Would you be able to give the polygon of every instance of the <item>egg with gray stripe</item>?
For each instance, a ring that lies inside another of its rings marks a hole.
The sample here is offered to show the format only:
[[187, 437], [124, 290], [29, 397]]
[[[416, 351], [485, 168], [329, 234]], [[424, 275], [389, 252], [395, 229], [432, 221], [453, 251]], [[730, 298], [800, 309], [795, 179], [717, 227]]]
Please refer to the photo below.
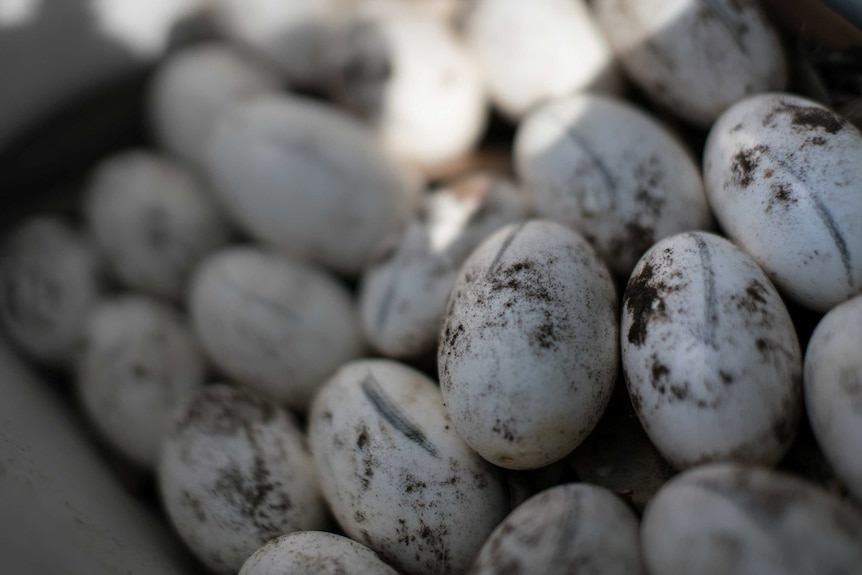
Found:
[[802, 403], [800, 346], [789, 314], [775, 288], [754, 260], [724, 238], [703, 231], [675, 235], [656, 244], [641, 259], [630, 278], [624, 295], [621, 331], [623, 370], [633, 406], [647, 434], [665, 458], [679, 470], [710, 461], [730, 460], [773, 465], [784, 455], [795, 435]]
[[862, 133], [847, 120], [819, 103], [789, 94], [766, 94], [743, 100], [723, 114], [710, 131], [704, 154], [704, 177], [707, 195], [716, 217], [728, 236], [754, 258], [764, 268], [778, 288], [790, 298], [814, 310], [823, 312], [862, 291]]
[[464, 574], [485, 540], [509, 510], [509, 492], [498, 470], [481, 458], [459, 436], [446, 413], [438, 386], [424, 374], [391, 360], [359, 360], [344, 365], [322, 388], [313, 403], [309, 419], [309, 439], [321, 488], [335, 518], [348, 536], [376, 551], [386, 562], [407, 575], [434, 574]]

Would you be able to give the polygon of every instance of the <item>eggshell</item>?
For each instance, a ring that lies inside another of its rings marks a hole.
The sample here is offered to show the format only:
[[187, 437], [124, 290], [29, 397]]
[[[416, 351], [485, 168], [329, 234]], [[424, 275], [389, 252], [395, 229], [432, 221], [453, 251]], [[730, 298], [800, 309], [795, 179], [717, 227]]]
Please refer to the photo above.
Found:
[[479, 0], [469, 3], [462, 20], [466, 44], [478, 61], [494, 104], [510, 119], [517, 120], [539, 104], [583, 90], [595, 90], [614, 93], [621, 89], [621, 77], [610, 46], [595, 22], [592, 14], [584, 0]]
[[378, 141], [368, 128], [332, 106], [295, 97], [273, 97], [254, 99], [233, 108], [218, 123], [208, 154], [208, 174], [229, 212], [251, 236], [296, 256], [348, 275], [356, 274], [373, 259], [388, 239], [399, 232], [413, 213], [415, 199], [398, 167], [383, 152]]
[[754, 94], [784, 89], [787, 79], [787, 65], [779, 35], [756, 0], [598, 0], [593, 4], [598, 21], [628, 75], [653, 101], [674, 114], [700, 127], [708, 128], [724, 110], [739, 100]]
[[174, 413], [187, 397], [203, 385], [206, 367], [202, 353], [184, 318], [172, 308], [152, 298], [138, 295], [126, 295], [101, 302], [92, 312], [85, 327], [83, 351], [77, 361], [76, 380], [77, 393], [84, 411], [106, 441], [132, 461], [147, 469], [155, 468], [161, 443]]
[[656, 244], [643, 256], [630, 277], [624, 296], [621, 329], [623, 370], [635, 410], [651, 440], [671, 464], [680, 469], [706, 462], [725, 460], [767, 464], [778, 462], [795, 436], [802, 403], [801, 376], [801, 351], [791, 319], [776, 289], [753, 260], [727, 240], [704, 231], [675, 235]]
[[291, 575], [344, 575], [348, 573], [357, 573], [365, 575], [397, 575], [396, 571], [384, 563], [372, 550], [348, 538], [331, 533], [316, 531], [303, 531], [287, 534], [270, 541], [252, 555], [240, 570], [239, 575], [283, 575], [287, 573]]
[[453, 30], [439, 19], [415, 9], [396, 9], [390, 4], [371, 4], [352, 15], [333, 38], [328, 53], [331, 92], [336, 101], [367, 121], [376, 129], [385, 145], [397, 156], [422, 167], [433, 167], [454, 159], [474, 148], [486, 126], [487, 100], [483, 82], [477, 65]]
[[212, 572], [221, 575], [235, 574], [255, 551], [270, 539], [292, 531], [322, 529], [326, 527], [326, 507], [320, 495], [312, 461], [303, 435], [288, 412], [269, 400], [253, 392], [219, 384], [200, 389], [177, 413], [175, 420], [163, 444], [158, 469], [158, 484], [163, 506], [176, 531], [195, 554]]
[[532, 112], [519, 126], [515, 142], [516, 166], [537, 214], [564, 224], [582, 233], [612, 270], [620, 277], [626, 278], [641, 255], [658, 240], [682, 231], [713, 228], [713, 221], [698, 168], [689, 152], [673, 134], [646, 113], [623, 101], [596, 95], [579, 94], [547, 104]]
[[449, 302], [440, 339], [438, 358], [441, 390], [454, 426], [471, 447], [490, 462], [510, 469], [529, 469], [548, 465], [570, 453], [590, 432], [603, 414], [615, 382], [619, 354], [618, 339], [617, 297], [610, 273], [583, 237], [561, 225], [549, 221], [533, 220], [520, 224], [510, 224], [485, 240], [463, 264]]
[[646, 508], [641, 527], [641, 541], [646, 570], [652, 575], [761, 575], [765, 574], [812, 575], [857, 573], [862, 562], [862, 513], [800, 479], [768, 469], [725, 463], [698, 467], [676, 477], [664, 486]]
[[56, 367], [69, 367], [81, 344], [86, 317], [101, 295], [101, 265], [95, 250], [88, 240], [64, 221], [54, 216], [36, 216], [21, 223], [7, 234], [0, 252], [0, 323], [13, 343], [33, 360]]
[[741, 101], [722, 115], [710, 132], [704, 153], [704, 179], [708, 198], [718, 221], [729, 237], [752, 256], [786, 295], [807, 307], [822, 312], [855, 295], [862, 293], [862, 133], [845, 119], [818, 103], [790, 94], [765, 94]]
[[488, 535], [508, 511], [508, 491], [497, 470], [476, 455], [458, 435], [445, 412], [438, 387], [426, 375], [391, 360], [361, 360], [345, 364], [323, 387], [313, 403], [309, 419], [309, 438], [321, 488], [335, 517], [347, 535], [374, 550], [388, 563], [407, 575], [432, 574], [464, 574]]
[[362, 278], [359, 305], [363, 329], [370, 343], [386, 356], [397, 358], [415, 358], [436, 353], [437, 340], [445, 312], [447, 299], [455, 282], [460, 266], [478, 244], [497, 229], [527, 215], [523, 191], [507, 178], [495, 174], [485, 173], [467, 176], [441, 188], [426, 196], [420, 209], [391, 253], [367, 269]]
[[809, 341], [804, 360], [804, 389], [806, 410], [817, 441], [832, 468], [857, 500], [862, 502], [862, 398], [862, 296], [857, 296], [831, 309], [818, 324]]
[[124, 285], [135, 290], [178, 301], [184, 297], [189, 278], [194, 268], [206, 255], [226, 244], [230, 237], [230, 229], [221, 211], [208, 190], [192, 171], [170, 158], [142, 150], [127, 150], [105, 158], [98, 164], [87, 185], [84, 207], [89, 234], [105, 261], [109, 271]]
[[209, 358], [230, 378], [266, 394], [293, 409], [305, 410], [317, 389], [341, 364], [362, 354], [364, 345], [354, 304], [347, 289], [323, 271], [268, 250], [252, 247], [232, 247], [210, 256], [198, 268], [190, 289], [188, 305], [194, 330]]
[[479, 575], [553, 573], [578, 573], [587, 572], [597, 575], [636, 575], [642, 573], [638, 521], [633, 511], [629, 508], [609, 490], [593, 485], [571, 483], [550, 488], [534, 496], [513, 510], [489, 537], [470, 571], [470, 575]]
[[204, 167], [208, 141], [219, 117], [237, 103], [279, 89], [279, 82], [272, 71], [256, 59], [224, 42], [210, 42], [189, 47], [167, 58], [156, 71], [147, 95], [149, 120], [156, 139], [165, 150], [198, 167]]

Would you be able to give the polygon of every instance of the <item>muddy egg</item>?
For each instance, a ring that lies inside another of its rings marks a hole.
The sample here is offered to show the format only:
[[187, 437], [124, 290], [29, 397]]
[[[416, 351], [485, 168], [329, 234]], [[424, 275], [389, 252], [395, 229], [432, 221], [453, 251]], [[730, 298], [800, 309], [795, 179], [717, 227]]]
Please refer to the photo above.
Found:
[[206, 187], [191, 170], [169, 157], [142, 150], [128, 150], [105, 158], [97, 166], [88, 183], [83, 207], [91, 237], [110, 271], [125, 286], [145, 293], [175, 300], [183, 298], [192, 269], [207, 255], [228, 242], [231, 231], [220, 209]]
[[598, 21], [628, 75], [652, 100], [672, 113], [705, 129], [727, 108], [739, 100], [754, 94], [784, 89], [787, 79], [787, 64], [779, 35], [756, 0], [598, 0], [594, 5]]
[[704, 179], [708, 198], [717, 219], [727, 235], [757, 261], [781, 291], [804, 306], [822, 312], [862, 291], [862, 133], [848, 121], [819, 103], [789, 94], [766, 94], [745, 99], [726, 111], [711, 129], [704, 152]]
[[713, 228], [713, 220], [703, 187], [699, 169], [690, 153], [674, 135], [657, 121], [631, 104], [609, 97], [581, 94], [554, 101], [535, 110], [520, 124], [515, 141], [516, 165], [537, 215], [565, 224], [582, 233], [618, 277], [626, 278], [640, 256], [656, 241], [682, 231]]
[[6, 333], [17, 347], [36, 361], [58, 367], [69, 366], [81, 344], [86, 317], [101, 295], [101, 265], [97, 253], [90, 241], [64, 221], [54, 216], [38, 216], [23, 222], [11, 231], [0, 248], [0, 321]]
[[826, 492], [793, 476], [763, 468], [724, 463], [699, 467], [681, 474], [663, 486], [646, 508], [641, 527], [641, 540], [645, 566], [650, 575], [752, 575], [771, 574], [810, 575], [858, 573], [862, 560], [862, 513]]
[[607, 267], [579, 234], [555, 222], [533, 220], [520, 224], [510, 224], [485, 240], [463, 264], [448, 304], [438, 350], [439, 379], [446, 407], [456, 429], [471, 447], [490, 462], [510, 469], [530, 469], [549, 465], [571, 452], [593, 429], [606, 407], [616, 378], [618, 358], [617, 295]]
[[792, 321], [779, 295], [764, 273], [750, 257], [724, 238], [703, 231], [675, 235], [656, 244], [641, 259], [630, 277], [624, 296], [621, 329], [623, 370], [631, 399], [643, 427], [663, 456], [678, 469], [720, 459], [773, 465], [785, 453], [795, 435], [801, 409], [801, 352]]
[[343, 363], [363, 354], [364, 346], [354, 302], [346, 287], [324, 271], [269, 250], [247, 246], [227, 248], [208, 257], [197, 270], [189, 290], [188, 304], [193, 327], [205, 351], [214, 364], [236, 382], [263, 392], [291, 408], [302, 411], [306, 409], [319, 385]]
[[162, 446], [157, 475], [162, 504], [172, 524], [185, 543], [208, 568], [218, 575], [236, 574], [249, 557], [267, 541], [291, 531], [324, 529], [327, 525], [326, 507], [320, 495], [312, 461], [304, 436], [289, 413], [272, 401], [256, 393], [220, 384], [202, 388], [180, 408]]
[[392, 253], [368, 268], [363, 275], [359, 303], [362, 325], [370, 343], [388, 357], [414, 359], [434, 354], [447, 300], [460, 266], [474, 248], [497, 229], [526, 215], [524, 192], [506, 177], [488, 173], [467, 176], [440, 188], [425, 197], [418, 213], [410, 223]]
[[371, 549], [351, 539], [331, 533], [318, 531], [303, 531], [288, 534], [270, 541], [251, 556], [240, 570], [239, 575], [345, 575], [349, 573], [368, 575], [397, 575], [396, 571], [383, 562]]
[[309, 439], [322, 490], [332, 512], [347, 535], [377, 552], [386, 562], [407, 575], [464, 574], [487, 537], [509, 510], [509, 493], [499, 471], [478, 456], [460, 437], [446, 414], [438, 386], [424, 374], [391, 360], [359, 360], [344, 365], [324, 386], [314, 400], [309, 419]]
[[578, 573], [587, 572], [597, 575], [638, 575], [642, 573], [638, 521], [633, 511], [609, 490], [598, 486], [581, 483], [572, 483], [554, 487], [541, 492], [515, 508], [495, 530], [486, 542], [470, 571], [469, 575], [512, 575], [540, 573]]
[[862, 296], [857, 296], [839, 305], [825, 315], [815, 329], [807, 347], [804, 363], [804, 381], [805, 403], [811, 426], [818, 443], [832, 468], [856, 499], [862, 503], [862, 410]]
[[142, 467], [150, 469], [155, 467], [159, 448], [174, 412], [196, 390], [203, 385], [206, 367], [202, 353], [184, 318], [171, 307], [153, 298], [140, 295], [126, 295], [101, 302], [90, 315], [84, 333], [84, 347], [77, 362], [77, 393], [86, 414], [104, 438], [121, 453]]

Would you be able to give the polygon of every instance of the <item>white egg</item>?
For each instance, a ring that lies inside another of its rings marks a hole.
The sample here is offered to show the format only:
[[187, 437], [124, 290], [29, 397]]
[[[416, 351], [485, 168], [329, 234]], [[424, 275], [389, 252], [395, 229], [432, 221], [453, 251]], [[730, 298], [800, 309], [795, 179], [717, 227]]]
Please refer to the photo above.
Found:
[[729, 460], [774, 465], [789, 447], [795, 435], [801, 409], [801, 352], [792, 321], [777, 291], [754, 261], [726, 239], [702, 231], [675, 235], [656, 244], [641, 259], [630, 278], [624, 295], [621, 331], [623, 370], [635, 410], [651, 440], [671, 464], [680, 469], [706, 462]]
[[713, 221], [698, 168], [689, 152], [672, 133], [655, 120], [631, 104], [607, 97], [581, 94], [549, 103], [532, 112], [519, 126], [515, 142], [516, 165], [537, 214], [564, 224], [582, 233], [613, 271], [622, 278], [627, 277], [640, 256], [658, 240], [682, 231], [713, 228]]
[[583, 0], [481, 0], [469, 3], [462, 20], [467, 45], [478, 61], [493, 102], [509, 118], [517, 120], [541, 103], [585, 90], [616, 92], [621, 89], [621, 77], [611, 48], [595, 22], [591, 11]]
[[249, 558], [240, 570], [239, 575], [345, 575], [350, 572], [365, 575], [397, 575], [396, 571], [383, 562], [371, 549], [346, 537], [327, 532], [315, 531], [302, 531], [288, 534], [269, 541]]
[[722, 112], [737, 101], [753, 94], [784, 89], [787, 79], [787, 62], [778, 32], [766, 16], [756, 0], [597, 0], [594, 4], [598, 21], [628, 75], [655, 102], [673, 114], [701, 127], [709, 127]]
[[105, 261], [110, 272], [125, 286], [146, 293], [175, 300], [183, 299], [189, 278], [194, 268], [205, 256], [228, 242], [231, 230], [210, 192], [191, 170], [171, 158], [141, 150], [129, 150], [104, 158], [97, 166], [88, 183], [83, 207], [90, 236]]
[[19, 349], [38, 362], [58, 367], [69, 367], [81, 344], [86, 317], [101, 295], [101, 265], [95, 250], [88, 240], [61, 219], [53, 216], [37, 216], [21, 223], [8, 234], [0, 251], [0, 321], [6, 333]]
[[447, 301], [461, 264], [478, 244], [497, 229], [527, 215], [523, 191], [507, 178], [494, 174], [486, 173], [466, 176], [429, 194], [391, 253], [367, 269], [362, 278], [359, 303], [363, 329], [370, 343], [387, 357], [413, 359], [435, 353]]
[[148, 111], [151, 127], [159, 144], [169, 152], [198, 167], [204, 167], [208, 141], [219, 116], [241, 101], [277, 90], [280, 83], [266, 66], [226, 43], [212, 42], [192, 46], [166, 59], [156, 71], [148, 92]]
[[581, 483], [570, 483], [547, 489], [535, 495], [514, 509], [488, 538], [470, 571], [470, 575], [511, 575], [545, 573], [590, 573], [596, 575], [638, 575], [644, 573], [641, 563], [638, 520], [633, 511], [609, 490], [598, 486]]
[[806, 409], [812, 429], [819, 445], [834, 471], [857, 500], [862, 502], [862, 398], [862, 296], [857, 296], [837, 306], [824, 316], [814, 331], [807, 347], [804, 363], [804, 388]]
[[463, 264], [449, 302], [439, 343], [438, 360], [441, 390], [453, 425], [472, 448], [493, 464], [512, 469], [531, 469], [551, 464], [571, 452], [594, 428], [607, 404], [616, 379], [619, 350], [616, 292], [608, 269], [581, 235], [559, 224], [538, 219], [519, 224], [510, 224], [485, 240]]
[[217, 253], [206, 259], [198, 269], [189, 292], [188, 305], [194, 329], [205, 351], [214, 364], [235, 381], [264, 393], [293, 409], [304, 411], [320, 385], [343, 363], [361, 355], [365, 350], [354, 302], [346, 287], [325, 272], [271, 251], [252, 247], [233, 247]]
[[754, 258], [786, 295], [807, 307], [822, 312], [855, 295], [862, 293], [862, 133], [848, 121], [819, 103], [789, 94], [766, 94], [746, 99], [725, 112], [710, 131], [704, 154], [704, 180], [708, 197], [716, 217], [728, 236]]
[[202, 388], [180, 408], [163, 444], [158, 467], [158, 484], [163, 506], [174, 528], [194, 554], [214, 573], [221, 575], [235, 575], [248, 558], [267, 541], [291, 531], [324, 529], [327, 525], [326, 507], [321, 497], [306, 439], [289, 413], [270, 400], [253, 392], [220, 384]]
[[83, 349], [77, 361], [76, 385], [78, 396], [85, 413], [106, 441], [132, 461], [147, 469], [155, 468], [161, 443], [176, 409], [196, 390], [203, 385], [206, 368], [205, 361], [196, 341], [185, 321], [174, 309], [152, 298], [136, 295], [126, 295], [101, 302], [92, 312], [86, 324]]
[[726, 463], [703, 466], [684, 472], [663, 486], [646, 508], [641, 527], [641, 543], [646, 570], [652, 575], [759, 575], [768, 574], [811, 575], [858, 573], [862, 560], [862, 515], [859, 510], [796, 477], [763, 468]]
[[485, 127], [487, 111], [486, 94], [478, 67], [454, 32], [437, 18], [417, 10], [372, 4], [365, 9], [357, 11], [339, 30], [329, 49], [330, 89], [336, 101], [370, 123], [378, 132], [385, 145], [397, 156], [422, 167], [432, 168], [463, 155], [475, 147]]
[[347, 535], [374, 550], [388, 563], [407, 575], [434, 574], [464, 574], [488, 535], [509, 510], [509, 493], [498, 471], [473, 452], [456, 432], [444, 410], [439, 388], [426, 375], [391, 360], [361, 360], [346, 364], [328, 381], [314, 400], [309, 419], [309, 439], [321, 487], [335, 517]]
[[369, 263], [387, 241], [401, 230], [415, 209], [415, 198], [398, 166], [384, 154], [378, 141], [369, 129], [333, 106], [295, 97], [262, 97], [237, 106], [221, 118], [209, 147], [208, 174], [229, 212], [251, 236], [296, 256], [348, 275], [356, 274]]

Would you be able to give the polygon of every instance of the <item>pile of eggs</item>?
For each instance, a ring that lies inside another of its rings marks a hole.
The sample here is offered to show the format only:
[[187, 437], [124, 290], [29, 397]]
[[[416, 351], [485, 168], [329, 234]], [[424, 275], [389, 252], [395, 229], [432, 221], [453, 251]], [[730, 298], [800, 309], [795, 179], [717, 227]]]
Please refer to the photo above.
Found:
[[[788, 91], [788, 64], [781, 38], [760, 7], [751, 0], [426, 0], [214, 1], [213, 9], [223, 40], [189, 46], [164, 60], [150, 84], [148, 117], [158, 149], [121, 150], [92, 169], [77, 224], [52, 215], [37, 215], [8, 234], [0, 256], [0, 321], [9, 338], [29, 359], [72, 374], [79, 405], [106, 445], [156, 477], [161, 504], [177, 534], [212, 573], [473, 573], [858, 573], [862, 562], [862, 227], [862, 133], [834, 110]], [[575, 456], [601, 420], [617, 386], [624, 386], [640, 426], [661, 458], [680, 473], [664, 482], [642, 510], [605, 485], [550, 477]], [[846, 497], [773, 467], [785, 456], [806, 418]], [[515, 133], [503, 152], [481, 148], [492, 106]], [[806, 345], [801, 344], [787, 303], [823, 316]], [[681, 125], [707, 135], [701, 163], [676, 129]], [[545, 482], [518, 489], [518, 479], [544, 472]]]

